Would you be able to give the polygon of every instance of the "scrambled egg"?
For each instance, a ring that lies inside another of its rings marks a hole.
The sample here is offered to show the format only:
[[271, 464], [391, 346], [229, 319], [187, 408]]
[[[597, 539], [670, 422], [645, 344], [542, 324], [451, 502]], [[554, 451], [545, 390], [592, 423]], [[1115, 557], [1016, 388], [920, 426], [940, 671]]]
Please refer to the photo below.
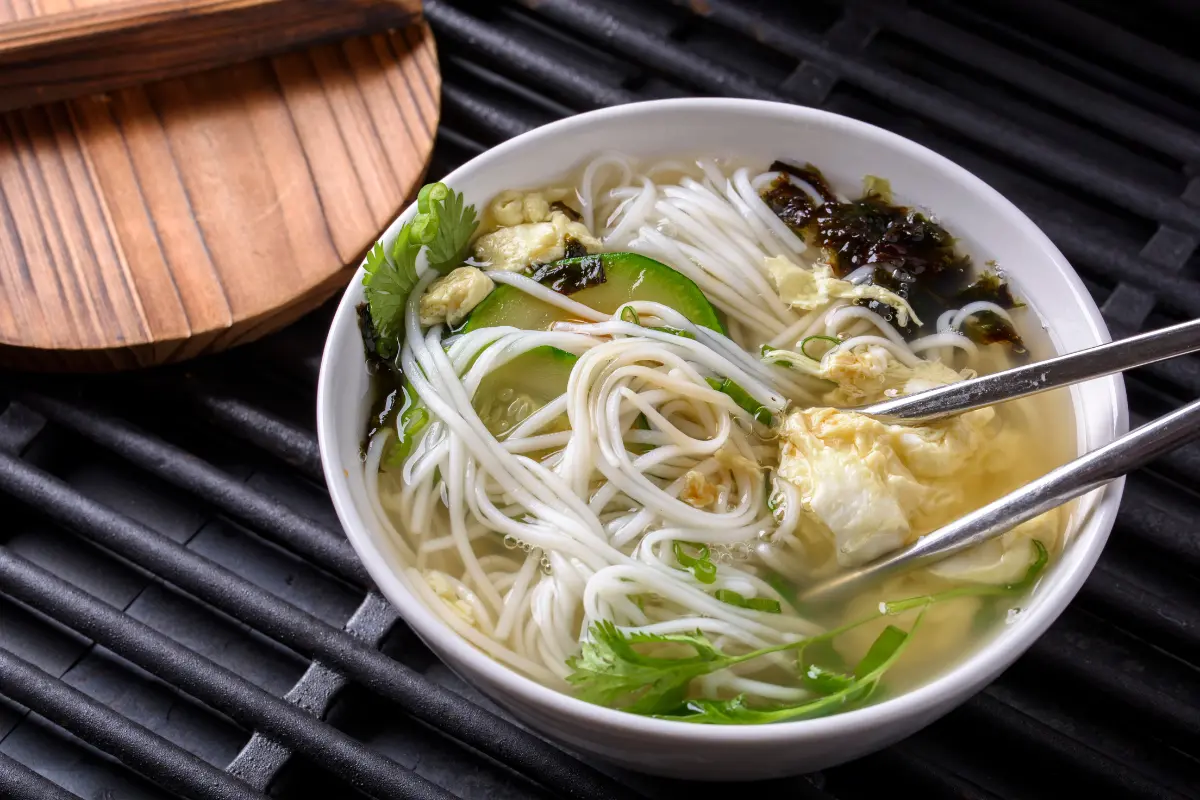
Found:
[[549, 199], [541, 192], [524, 193], [516, 190], [505, 190], [493, 200], [489, 208], [497, 226], [509, 227], [527, 223], [533, 223], [549, 221], [551, 213]]
[[[1039, 461], [1028, 449], [1040, 445], [1020, 422], [1021, 414], [1009, 409], [983, 408], [923, 426], [888, 425], [856, 413], [832, 408], [794, 409], [780, 424], [778, 476], [798, 487], [801, 513], [796, 533], [801, 545], [795, 552], [815, 576], [870, 561], [909, 544], [1029, 480]], [[898, 575], [852, 599], [839, 616], [844, 623], [863, 619], [879, 611], [881, 602], [934, 594], [964, 583], [1007, 585], [1024, 579], [1037, 554], [1035, 539], [1050, 552], [1057, 551], [1068, 511], [1054, 508], [998, 537], [920, 570]], [[833, 406], [854, 407], [951, 383], [973, 375], [969, 369], [960, 373], [937, 361], [923, 361], [910, 367], [896, 360], [885, 346], [869, 345], [831, 351], [820, 363], [818, 374], [838, 385], [822, 399]], [[949, 662], [976, 633], [985, 599], [964, 595], [924, 608], [916, 643], [890, 671], [888, 679], [893, 689], [912, 686]], [[882, 616], [840, 634], [832, 644], [847, 664], [859, 663], [886, 625], [910, 630], [920, 612], [915, 609], [893, 616]]]
[[869, 345], [850, 349], [837, 349], [821, 360], [818, 376], [839, 384], [837, 388], [825, 396], [824, 401], [833, 406], [852, 406], [870, 404], [901, 395], [910, 394], [958, 381], [974, 374], [957, 372], [939, 361], [923, 361], [911, 368], [894, 359], [886, 348], [878, 345]]
[[767, 269], [781, 299], [791, 307], [806, 310], [814, 310], [825, 306], [834, 299], [867, 299], [879, 301], [896, 309], [898, 323], [902, 326], [907, 325], [910, 318], [917, 324], [922, 324], [908, 302], [892, 291], [878, 285], [857, 285], [835, 277], [831, 266], [825, 263], [816, 263], [811, 271], [797, 265], [784, 256], [765, 258]]
[[494, 288], [493, 280], [475, 267], [460, 267], [432, 283], [421, 298], [419, 309], [420, 323], [425, 326], [447, 323], [452, 326], [458, 325]]
[[[1013, 468], [1021, 463], [1021, 448], [1030, 446], [1027, 436], [1001, 420], [993, 408], [983, 408], [922, 426], [888, 425], [857, 413], [829, 408], [794, 409], [781, 423], [779, 476], [799, 487], [803, 511], [801, 531], [806, 538], [831, 542], [838, 565], [857, 566], [897, 549], [985, 504], [1001, 493], [994, 487], [1014, 483]], [[886, 349], [874, 345], [831, 353], [821, 364], [822, 376], [837, 382], [839, 387], [824, 398], [833, 405], [855, 405], [920, 391], [961, 380], [965, 376], [937, 361], [924, 361], [911, 368], [895, 360]], [[936, 579], [1002, 584], [1020, 580], [1035, 554], [1029, 540], [1036, 538], [1053, 551], [1061, 524], [1060, 512], [1052, 511], [1024, 524], [998, 538], [937, 564], [928, 571]]]
[[535, 263], [545, 263], [563, 258], [566, 250], [566, 238], [570, 236], [578, 241], [590, 252], [601, 251], [601, 244], [581, 222], [573, 220], [561, 210], [552, 209], [546, 195], [538, 192], [524, 193], [510, 190], [500, 194], [489, 206], [491, 217], [499, 226], [496, 230], [479, 237], [474, 244], [474, 256], [477, 262], [488, 264], [493, 270], [520, 271]]
[[680, 499], [697, 508], [705, 508], [717, 502], [720, 497], [721, 487], [708, 481], [705, 475], [695, 470], [689, 470], [685, 476], [684, 487], [680, 495]]
[[978, 456], [996, 440], [990, 425], [996, 413], [987, 407], [922, 427], [888, 425], [852, 412], [824, 408], [793, 411], [781, 426], [781, 458], [779, 474], [799, 487], [805, 511], [833, 535], [839, 565], [859, 565], [894, 550], [971, 508], [972, 484], [984, 479]]

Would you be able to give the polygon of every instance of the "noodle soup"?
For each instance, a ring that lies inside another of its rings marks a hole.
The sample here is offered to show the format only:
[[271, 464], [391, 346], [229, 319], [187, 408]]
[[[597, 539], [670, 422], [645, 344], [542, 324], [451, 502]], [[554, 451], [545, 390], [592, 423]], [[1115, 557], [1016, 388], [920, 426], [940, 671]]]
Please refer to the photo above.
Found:
[[713, 158], [646, 164], [606, 152], [556, 186], [514, 188], [495, 197], [477, 214], [445, 186], [426, 187], [416, 220], [368, 258], [367, 303], [360, 309], [366, 346], [381, 392], [363, 458], [374, 512], [397, 542], [411, 587], [451, 628], [492, 658], [539, 682], [598, 704], [661, 718], [704, 723], [758, 723], [831, 714], [929, 680], [1006, 623], [1063, 541], [1067, 511], [1052, 511], [984, 545], [835, 605], [811, 608], [796, 601], [805, 586], [893, 551], [1065, 462], [1071, 453], [1073, 424], [1065, 397], [1039, 396], [920, 427], [888, 426], [853, 412], [855, 407], [1048, 355], [1047, 341], [996, 264], [974, 265], [928, 211], [904, 207], [881, 177], [865, 176], [863, 188], [838, 194], [811, 164], [729, 164]]

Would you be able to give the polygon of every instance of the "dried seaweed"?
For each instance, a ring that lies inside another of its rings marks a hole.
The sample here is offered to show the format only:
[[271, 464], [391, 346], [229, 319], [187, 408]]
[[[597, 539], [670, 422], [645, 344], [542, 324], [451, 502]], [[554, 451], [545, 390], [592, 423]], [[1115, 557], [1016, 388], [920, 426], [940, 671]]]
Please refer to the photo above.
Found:
[[959, 305], [981, 301], [993, 303], [1005, 309], [1010, 309], [1023, 306], [1023, 304], [1013, 296], [1010, 286], [995, 273], [990, 271], [985, 271], [971, 284], [957, 294], [953, 301]]
[[579, 240], [572, 236], [566, 235], [564, 239], [565, 252], [564, 259], [582, 258], [588, 255], [588, 249]]
[[581, 221], [582, 217], [580, 213], [570, 206], [561, 201], [555, 201], [549, 204], [550, 211], [560, 211], [573, 221]]
[[819, 169], [810, 163], [806, 163], [802, 168], [780, 160], [775, 160], [768, 169], [773, 172], [782, 172], [792, 175], [807, 184], [826, 202], [837, 202], [837, 197], [830, 187], [828, 182]]
[[[848, 202], [839, 202], [822, 173], [814, 166], [798, 167], [776, 160], [769, 169], [785, 173], [764, 189], [761, 196], [774, 213], [809, 244], [821, 248], [823, 256], [840, 278], [866, 266], [872, 269], [858, 282], [883, 286], [906, 300], [928, 327], [948, 308], [956, 308], [974, 300], [987, 300], [1008, 309], [1020, 305], [1005, 282], [991, 271], [970, 284], [971, 260], [956, 249], [955, 239], [944, 227], [923, 212], [894, 203], [890, 183], [875, 176], [866, 176], [862, 198]], [[862, 300], [858, 303], [897, 324], [894, 307], [876, 300]], [[979, 324], [988, 331], [979, 335], [1019, 344], [1020, 339], [1010, 336], [995, 324], [987, 321]], [[898, 328], [908, 339], [919, 335], [923, 328], [911, 322]], [[810, 193], [796, 185], [788, 176], [801, 180], [825, 201], [819, 205]]]
[[1022, 340], [1012, 324], [998, 313], [990, 310], [984, 310], [974, 313], [963, 322], [962, 331], [969, 339], [977, 344], [985, 345], [1002, 343], [1009, 345], [1015, 354], [1025, 354], [1026, 350]]
[[601, 257], [596, 254], [582, 257], [565, 259], [537, 267], [532, 275], [532, 279], [561, 294], [569, 295], [587, 288], [602, 284], [607, 280]]

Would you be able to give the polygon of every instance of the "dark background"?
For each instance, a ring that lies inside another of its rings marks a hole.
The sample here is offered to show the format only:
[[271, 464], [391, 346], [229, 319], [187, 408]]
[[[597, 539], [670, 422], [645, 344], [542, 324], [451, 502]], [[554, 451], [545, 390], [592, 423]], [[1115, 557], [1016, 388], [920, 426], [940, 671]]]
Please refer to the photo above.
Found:
[[[462, 797], [732, 796], [751, 787], [709, 787], [578, 768], [510, 732], [478, 734], [492, 723], [461, 704], [438, 712], [424, 678], [479, 703], [359, 581], [322, 484], [313, 421], [315, 380], [329, 307], [267, 341], [180, 368], [110, 378], [53, 380], [0, 377], [0, 797], [58, 798], [42, 776], [85, 799], [132, 800], [178, 796], [138, 775], [147, 774], [188, 796], [235, 797], [239, 789], [206, 784], [202, 761], [284, 798], [360, 796], [351, 784], [377, 780], [390, 796], [432, 796], [429, 787], [389, 779], [387, 765], [341, 745], [325, 724], [295, 722], [253, 689], [299, 703], [375, 751]], [[615, 103], [692, 94], [760, 97], [816, 106], [881, 125], [947, 155], [999, 189], [1045, 230], [1079, 270], [1117, 337], [1200, 315], [1200, 63], [1196, 62], [1200, 4], [1176, 0], [1090, 4], [1048, 0], [1000, 2], [835, 2], [560, 0], [521, 3], [426, 0], [444, 71], [443, 119], [431, 179], [506, 138], [562, 116]], [[927, 730], [882, 753], [814, 775], [752, 787], [763, 797], [876, 798], [882, 796], [999, 798], [1098, 797], [1195, 797], [1200, 783], [1200, 591], [1195, 578], [1200, 560], [1200, 447], [1191, 446], [1130, 477], [1120, 519], [1095, 574], [1054, 627], [999, 681]], [[345, 626], [412, 670], [386, 669], [391, 701], [285, 647], [318, 628], [256, 611], [255, 585], [335, 627]], [[1126, 378], [1135, 425], [1200, 394], [1200, 361], [1194, 356], [1133, 372]], [[176, 662], [158, 632], [236, 674]], [[162, 738], [144, 741], [102, 714], [106, 706]], [[509, 746], [495, 761], [453, 741], [474, 731], [478, 747]], [[249, 583], [211, 573], [214, 561]]]

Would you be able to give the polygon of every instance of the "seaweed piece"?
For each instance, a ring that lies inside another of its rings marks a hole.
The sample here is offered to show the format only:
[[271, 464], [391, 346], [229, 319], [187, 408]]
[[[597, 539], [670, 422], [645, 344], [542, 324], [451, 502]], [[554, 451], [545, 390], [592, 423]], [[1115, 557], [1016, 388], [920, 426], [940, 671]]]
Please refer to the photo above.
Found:
[[962, 331], [974, 343], [984, 345], [1002, 343], [1009, 344], [1015, 354], [1025, 354], [1026, 350], [1021, 338], [1011, 323], [999, 314], [989, 310], [982, 310], [971, 315], [963, 322]]
[[[372, 396], [371, 408], [368, 416], [366, 436], [360, 443], [360, 456], [365, 459], [367, 448], [372, 438], [383, 428], [394, 425], [396, 416], [400, 412], [402, 404], [396, 401], [403, 396], [403, 381], [399, 371], [389, 367], [372, 372], [373, 380], [369, 383]], [[368, 356], [368, 367], [370, 371], [371, 360]]]
[[[957, 292], [968, 274], [970, 259], [955, 250], [955, 239], [941, 226], [922, 213], [884, 200], [885, 192], [890, 195], [890, 187], [880, 187], [877, 181], [872, 193], [858, 200], [846, 203], [826, 203], [817, 210], [810, 228], [809, 241], [821, 247], [836, 273], [842, 277], [863, 266], [875, 266], [866, 283], [884, 286], [906, 300], [920, 319], [933, 321], [948, 307], [947, 299]], [[895, 311], [890, 305], [874, 300], [860, 300], [859, 304], [895, 323]], [[911, 322], [898, 328], [905, 337], [916, 336], [921, 327]]]
[[396, 401], [404, 395], [401, 385], [396, 385], [389, 390], [381, 391], [373, 403], [368, 418], [368, 425], [367, 438], [368, 442], [381, 430], [392, 425], [401, 408], [402, 404]]
[[1010, 286], [995, 273], [990, 271], [985, 271], [971, 284], [954, 296], [954, 302], [959, 305], [981, 301], [993, 303], [1005, 309], [1011, 309], [1025, 305], [1013, 296]]
[[564, 258], [567, 259], [587, 257], [588, 253], [588, 249], [579, 240], [574, 237], [569, 235], [564, 235], [564, 241], [565, 251]]
[[838, 202], [837, 196], [832, 190], [827, 181], [819, 169], [810, 163], [806, 163], [804, 167], [799, 167], [777, 159], [769, 167], [769, 171], [782, 172], [795, 176], [813, 188], [824, 201], [834, 203]]
[[786, 177], [781, 175], [773, 181], [762, 194], [762, 198], [774, 214], [798, 235], [803, 236], [811, 222], [816, 207], [808, 193], [792, 184]]
[[371, 410], [368, 417], [368, 427], [365, 439], [360, 444], [360, 456], [365, 458], [366, 450], [371, 438], [384, 427], [392, 423], [398, 410], [396, 398], [402, 391], [403, 377], [396, 358], [398, 354], [394, 349], [398, 344], [398, 340], [381, 337], [377, 334], [367, 303], [361, 303], [356, 308], [366, 359], [367, 372], [372, 378], [369, 385], [372, 396]]
[[389, 443], [381, 461], [385, 468], [396, 468], [401, 466], [410, 453], [416, 437], [427, 426], [431, 419], [429, 412], [425, 407], [418, 405], [418, 398], [410, 384], [399, 379], [385, 383], [379, 382], [372, 385], [377, 391], [368, 418], [368, 428], [366, 437], [360, 444], [360, 457], [364, 459], [371, 440], [382, 430], [389, 429], [396, 435]]
[[398, 369], [395, 365], [395, 358], [398, 353], [396, 340], [379, 336], [372, 318], [368, 304], [364, 302], [358, 305], [356, 309], [369, 374], [374, 376], [387, 374]]
[[901, 270], [919, 281], [949, 271], [963, 278], [970, 260], [954, 251], [954, 238], [941, 226], [922, 214], [906, 207], [892, 205], [873, 195], [848, 203], [827, 203], [818, 209], [813, 220], [815, 243], [824, 249], [838, 274], [843, 276], [861, 266], [873, 264], [893, 272]]
[[580, 213], [562, 201], [555, 201], [549, 204], [550, 211], [560, 211], [573, 221], [581, 221], [582, 217]]
[[[973, 301], [989, 301], [1005, 309], [1022, 306], [990, 261], [988, 270], [972, 282], [970, 258], [956, 249], [956, 241], [949, 231], [925, 213], [896, 203], [889, 181], [873, 175], [864, 176], [862, 197], [848, 202], [839, 202], [823, 174], [811, 164], [800, 167], [776, 160], [769, 169], [783, 173], [760, 192], [763, 201], [786, 224], [810, 245], [821, 248], [822, 256], [840, 279], [858, 270], [855, 283], [885, 287], [907, 302], [924, 325], [899, 325], [894, 306], [874, 299], [861, 299], [855, 302], [891, 322], [907, 340], [917, 337], [948, 309], [959, 308]], [[1012, 324], [999, 315], [982, 312], [970, 318], [964, 330], [974, 341], [985, 344], [1003, 342], [1011, 345], [1014, 353], [1024, 354], [1024, 347]], [[811, 193], [792, 183], [791, 176], [813, 189]], [[825, 200], [819, 206], [814, 193]]]
[[894, 284], [901, 285], [948, 272], [964, 277], [970, 260], [954, 251], [955, 240], [942, 226], [918, 211], [893, 203], [890, 183], [872, 175], [864, 180], [864, 196], [852, 202], [840, 202], [819, 170], [810, 164], [802, 168], [775, 160], [769, 169], [798, 177], [826, 201], [818, 207], [809, 195], [781, 176], [763, 192], [763, 199], [784, 222], [802, 231], [809, 242], [822, 248], [840, 277], [860, 267], [873, 264], [888, 272], [876, 271], [875, 281], [890, 273]]
[[[938, 293], [939, 286], [931, 288], [930, 284], [941, 283], [929, 276], [922, 282], [902, 267], [877, 266], [862, 284], [882, 286], [892, 291], [906, 301], [913, 310], [914, 316], [927, 322], [935, 321], [948, 307], [945, 298]], [[918, 334], [922, 326], [917, 325], [910, 317], [906, 325], [900, 325], [897, 319], [896, 309], [891, 305], [872, 299], [857, 300], [855, 304], [867, 308], [892, 323], [905, 337], [912, 338]]]
[[589, 255], [579, 258], [570, 258], [539, 266], [532, 274], [532, 279], [561, 294], [569, 295], [587, 288], [605, 283], [607, 278], [600, 255]]

